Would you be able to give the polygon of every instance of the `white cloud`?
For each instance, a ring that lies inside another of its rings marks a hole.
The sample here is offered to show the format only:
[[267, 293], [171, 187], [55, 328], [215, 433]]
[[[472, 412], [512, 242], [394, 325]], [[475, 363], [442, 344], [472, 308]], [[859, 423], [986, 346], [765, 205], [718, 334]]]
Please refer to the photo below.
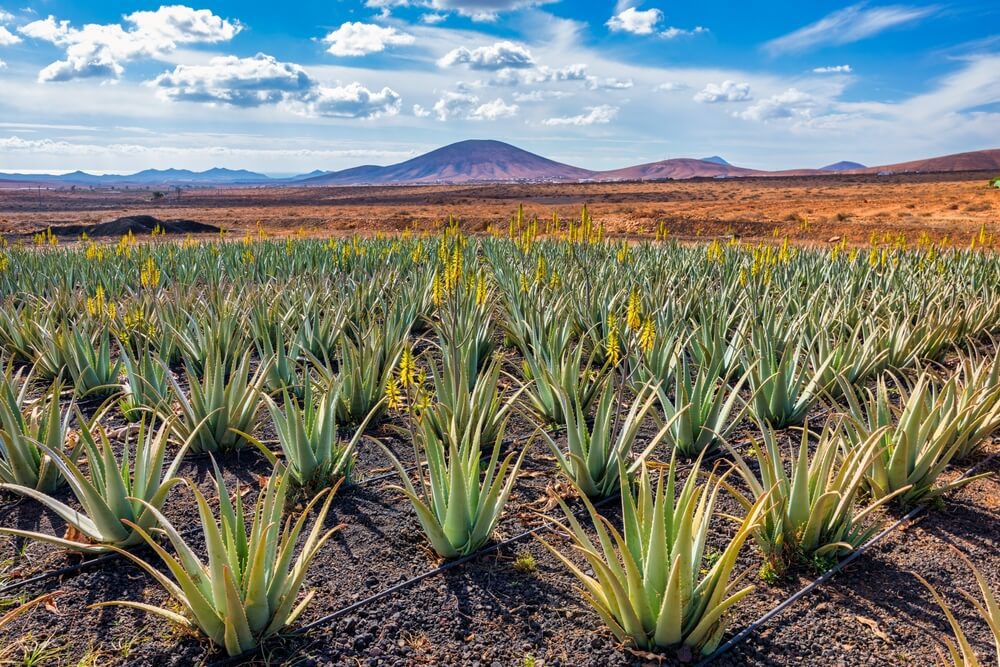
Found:
[[601, 78], [592, 76], [588, 76], [586, 80], [586, 85], [589, 90], [621, 90], [633, 88], [634, 84], [633, 79]]
[[815, 73], [848, 73], [852, 72], [852, 67], [846, 63], [845, 65], [829, 66], [818, 67], [811, 70]]
[[357, 82], [344, 86], [327, 87], [319, 86], [303, 99], [304, 104], [300, 107], [296, 104], [292, 105], [293, 110], [308, 116], [347, 118], [361, 118], [368, 119], [398, 114], [401, 107], [402, 97], [391, 88], [385, 87], [380, 91], [371, 91]]
[[419, 118], [425, 118], [430, 116], [432, 112], [429, 110], [418, 104], [414, 104], [412, 108], [413, 115]]
[[442, 22], [446, 20], [447, 16], [445, 14], [437, 13], [426, 13], [420, 16], [421, 22], [428, 25], [435, 25]]
[[[490, 102], [482, 103], [477, 95], [468, 93], [447, 91], [435, 104], [433, 108], [434, 113], [441, 122], [453, 119], [482, 120], [495, 120], [516, 115], [520, 108], [515, 104], [509, 105], [501, 97]], [[421, 107], [421, 113], [415, 114], [422, 117], [430, 114]]]
[[817, 105], [817, 100], [811, 95], [795, 88], [789, 88], [784, 92], [759, 101], [742, 111], [736, 112], [735, 116], [748, 120], [761, 121], [796, 118], [809, 118]]
[[212, 58], [208, 65], [181, 65], [156, 77], [150, 84], [156, 87], [160, 97], [167, 100], [217, 104], [246, 108], [281, 104], [296, 113], [309, 116], [352, 118], [372, 118], [397, 114], [401, 106], [401, 96], [387, 86], [380, 91], [372, 91], [357, 82], [329, 87], [321, 85], [297, 64], [280, 62], [271, 56], [260, 53], [253, 57], [245, 58], [226, 56]]
[[543, 124], [549, 126], [561, 126], [566, 125], [585, 126], [610, 123], [615, 117], [619, 111], [618, 107], [606, 105], [591, 107], [586, 107], [587, 113], [569, 117], [555, 117], [544, 120]]
[[0, 70], [6, 69], [7, 68], [7, 64], [5, 61], [1, 60], [0, 61]]
[[0, 23], [7, 23], [14, 20], [15, 17], [10, 13], [0, 8]]
[[715, 103], [745, 101], [751, 99], [751, 93], [750, 84], [745, 82], [739, 83], [732, 80], [726, 80], [721, 84], [708, 83], [703, 90], [695, 94], [693, 99], [697, 102], [704, 103]]
[[483, 104], [476, 108], [468, 117], [472, 119], [483, 120], [496, 120], [500, 118], [516, 116], [519, 109], [518, 105], [514, 104], [508, 105], [502, 98], [498, 98], [490, 102]]
[[689, 88], [689, 86], [683, 83], [677, 82], [665, 82], [654, 87], [654, 92], [675, 92], [685, 90]]
[[448, 91], [435, 103], [433, 110], [439, 120], [444, 121], [454, 118], [461, 117], [466, 117], [477, 108], [479, 101], [478, 96], [470, 94], [452, 92]]
[[18, 36], [10, 32], [7, 28], [0, 26], [0, 46], [8, 46], [16, 44], [22, 41]]
[[360, 56], [383, 51], [389, 46], [414, 44], [415, 40], [414, 36], [400, 31], [394, 28], [356, 22], [345, 22], [336, 30], [331, 32], [323, 38], [323, 42], [329, 45], [328, 52], [336, 56]]
[[697, 34], [701, 34], [709, 32], [709, 30], [702, 26], [697, 26], [691, 30], [683, 29], [671, 26], [660, 33], [661, 37], [668, 39], [674, 39], [679, 37], [692, 36]]
[[888, 29], [912, 23], [937, 12], [938, 8], [934, 6], [916, 7], [900, 5], [866, 8], [864, 3], [859, 3], [834, 12], [814, 23], [786, 35], [769, 41], [764, 44], [764, 49], [773, 55], [807, 51], [821, 46], [842, 45], [868, 38]]
[[161, 58], [183, 44], [215, 43], [232, 39], [242, 28], [241, 24], [218, 17], [208, 10], [197, 10], [181, 5], [162, 6], [155, 11], [138, 11], [123, 17], [128, 29], [119, 24], [87, 24], [79, 29], [71, 27], [68, 21], [58, 21], [52, 16], [26, 24], [18, 29], [25, 36], [50, 42], [65, 49], [65, 59], [53, 62], [38, 73], [41, 82], [60, 81], [90, 77], [117, 78], [124, 72], [123, 63], [139, 58]]
[[253, 57], [243, 58], [228, 56], [212, 58], [207, 65], [178, 65], [174, 70], [162, 73], [149, 83], [158, 89], [158, 95], [165, 100], [224, 104], [241, 107], [253, 107], [282, 102], [289, 96], [300, 96], [308, 93], [318, 85], [300, 65], [276, 61], [274, 57], [260, 53]]
[[525, 47], [509, 41], [502, 41], [489, 46], [485, 46], [472, 49], [463, 46], [453, 49], [438, 61], [440, 67], [451, 67], [463, 64], [474, 70], [498, 71], [504, 69], [522, 69], [534, 67], [535, 63], [530, 51]]
[[658, 9], [639, 10], [633, 7], [629, 7], [608, 20], [606, 24], [610, 30], [632, 33], [638, 35], [647, 35], [652, 34], [663, 17], [663, 13]]

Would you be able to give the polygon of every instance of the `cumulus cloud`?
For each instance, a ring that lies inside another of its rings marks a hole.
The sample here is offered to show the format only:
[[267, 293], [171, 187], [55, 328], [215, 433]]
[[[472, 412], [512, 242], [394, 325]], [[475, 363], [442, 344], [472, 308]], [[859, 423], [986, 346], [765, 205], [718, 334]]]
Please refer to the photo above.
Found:
[[320, 86], [314, 89], [302, 99], [301, 104], [293, 100], [292, 109], [309, 116], [368, 119], [399, 114], [402, 100], [401, 96], [386, 86], [380, 91], [373, 91], [356, 82], [347, 85], [331, 87]]
[[420, 16], [421, 22], [428, 25], [435, 25], [444, 21], [448, 18], [445, 14], [437, 13], [426, 13]]
[[414, 104], [412, 108], [413, 115], [419, 118], [424, 118], [430, 116], [432, 112], [419, 104]]
[[744, 110], [733, 115], [747, 120], [760, 121], [794, 118], [809, 118], [817, 105], [816, 99], [811, 95], [795, 88], [789, 88], [784, 92], [759, 101]]
[[905, 26], [937, 12], [938, 8], [934, 6], [919, 7], [900, 5], [867, 8], [864, 3], [859, 3], [834, 12], [814, 23], [788, 34], [765, 43], [763, 48], [773, 55], [807, 51], [821, 46], [842, 45], [858, 41], [875, 35], [891, 28]]
[[845, 65], [829, 66], [818, 67], [811, 70], [815, 73], [848, 73], [852, 72], [852, 67], [846, 63]]
[[610, 123], [615, 117], [619, 111], [618, 107], [607, 105], [602, 105], [593, 107], [585, 107], [587, 113], [568, 117], [557, 117], [549, 118], [543, 121], [543, 125], [554, 126], [562, 126], [566, 125], [581, 126], [585, 126]]
[[1, 60], [0, 61], [0, 70], [6, 69], [7, 68], [7, 64], [5, 61]]
[[77, 30], [67, 21], [58, 21], [52, 16], [26, 24], [18, 29], [24, 36], [49, 42], [65, 49], [65, 59], [51, 63], [39, 72], [39, 81], [46, 82], [92, 77], [119, 78], [124, 71], [123, 63], [140, 58], [159, 58], [185, 44], [214, 43], [231, 40], [243, 28], [240, 23], [218, 17], [209, 10], [196, 10], [182, 5], [162, 6], [154, 11], [137, 11], [124, 17], [125, 27], [120, 24], [87, 24]]
[[434, 104], [433, 111], [439, 120], [446, 121], [450, 119], [495, 120], [505, 117], [515, 116], [520, 108], [515, 104], [509, 105], [500, 97], [491, 102], [481, 103], [479, 96], [469, 93], [448, 91]]
[[606, 24], [609, 29], [616, 32], [626, 32], [638, 35], [647, 35], [652, 34], [663, 17], [663, 13], [658, 9], [639, 10], [634, 7], [630, 7], [611, 17]]
[[680, 37], [692, 36], [709, 32], [709, 30], [702, 26], [696, 26], [695, 28], [688, 30], [671, 26], [660, 33], [660, 36], [666, 39], [674, 39]]
[[158, 89], [159, 96], [167, 100], [225, 104], [242, 107], [252, 107], [283, 102], [287, 96], [304, 95], [318, 85], [300, 65], [278, 61], [273, 57], [259, 52], [255, 57], [242, 58], [227, 56], [212, 58], [208, 65], [179, 65], [172, 71], [162, 73], [149, 83]]
[[714, 103], [733, 102], [751, 100], [751, 95], [750, 84], [745, 82], [739, 83], [732, 80], [727, 80], [720, 84], [709, 83], [702, 91], [695, 94], [694, 100], [701, 103]]
[[472, 94], [446, 91], [433, 107], [433, 111], [439, 120], [446, 121], [452, 118], [466, 117], [478, 106], [479, 102], [478, 96]]
[[[0, 25], [0, 46], [8, 46], [16, 44], [22, 41], [20, 37], [10, 32], [7, 28]], [[0, 22], [2, 22], [2, 17], [0, 17]]]
[[414, 44], [415, 40], [414, 36], [400, 31], [394, 28], [356, 22], [345, 22], [338, 29], [327, 34], [322, 41], [329, 45], [327, 51], [336, 56], [360, 56], [383, 51], [389, 46]]
[[459, 65], [466, 65], [471, 69], [476, 70], [497, 71], [505, 69], [523, 69], [535, 67], [535, 62], [529, 50], [523, 46], [507, 41], [501, 41], [489, 46], [479, 47], [471, 50], [464, 46], [453, 49], [438, 61], [440, 67], [451, 67]]
[[401, 107], [401, 97], [389, 87], [375, 92], [355, 82], [348, 85], [329, 87], [321, 85], [298, 64], [281, 62], [269, 55], [259, 53], [252, 57], [223, 56], [214, 58], [206, 65], [180, 65], [152, 80], [149, 84], [157, 88], [159, 97], [167, 100], [217, 104], [246, 108], [280, 104], [297, 113], [310, 116], [353, 118], [373, 118], [385, 115], [395, 115]]
[[0, 24], [9, 22], [14, 20], [14, 16], [10, 13], [0, 8]]
[[470, 114], [469, 118], [479, 120], [496, 120], [500, 118], [516, 116], [519, 108], [516, 104], [512, 104], [508, 105], [502, 98], [498, 98], [490, 102], [484, 103], [478, 107]]

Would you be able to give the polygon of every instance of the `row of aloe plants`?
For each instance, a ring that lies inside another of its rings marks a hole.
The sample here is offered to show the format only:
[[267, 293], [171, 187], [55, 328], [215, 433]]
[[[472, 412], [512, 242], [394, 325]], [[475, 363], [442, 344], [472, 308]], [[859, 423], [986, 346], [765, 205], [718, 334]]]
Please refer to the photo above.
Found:
[[[304, 568], [325, 537], [320, 516], [295, 567], [289, 566], [293, 544], [254, 527], [247, 543], [243, 507], [224, 508], [221, 528], [203, 511], [206, 543], [221, 545], [210, 568], [220, 576], [209, 597], [190, 574], [202, 566], [160, 512], [184, 450], [217, 451], [256, 442], [251, 432], [263, 403], [272, 415], [289, 468], [278, 467], [254, 514], [254, 526], [273, 516], [288, 481], [321, 485], [345, 476], [364, 425], [388, 410], [402, 413], [420, 462], [416, 479], [387, 451], [433, 548], [444, 558], [471, 554], [490, 539], [528, 447], [502, 455], [506, 422], [516, 409], [532, 416], [563, 469], [587, 498], [622, 493], [625, 531], [598, 529], [599, 550], [570, 513], [571, 532], [599, 578], [592, 579], [571, 563], [596, 609], [616, 634], [646, 647], [684, 643], [709, 651], [724, 633], [725, 611], [749, 591], [731, 589], [736, 554], [751, 535], [772, 561], [797, 553], [835, 555], [858, 544], [871, 530], [859, 524], [872, 508], [895, 497], [913, 503], [943, 491], [935, 481], [953, 457], [970, 453], [996, 426], [996, 374], [991, 364], [968, 362], [940, 388], [921, 375], [896, 410], [882, 381], [872, 393], [857, 386], [875, 373], [940, 359], [950, 346], [996, 328], [996, 313], [982, 295], [990, 290], [976, 282], [978, 298], [920, 301], [893, 274], [911, 256], [898, 250], [891, 264], [797, 253], [761, 263], [757, 250], [659, 248], [487, 240], [476, 244], [451, 231], [437, 240], [356, 241], [323, 246], [334, 269], [345, 272], [355, 290], [312, 310], [316, 293], [269, 285], [204, 294], [186, 304], [163, 285], [124, 298], [148, 309], [130, 328], [104, 292], [88, 298], [86, 322], [106, 323], [91, 366], [112, 369], [84, 386], [70, 368], [32, 359], [40, 376], [69, 374], [78, 400], [115, 390], [123, 366], [127, 389], [120, 408], [143, 422], [142, 445], [116, 459], [94, 423], [82, 428], [90, 480], [56, 446], [51, 424], [67, 429], [56, 384], [47, 401], [51, 415], [36, 432], [53, 439], [48, 445], [27, 435], [38, 462], [35, 485], [17, 484], [45, 502], [38, 478], [64, 477], [92, 516], [78, 526], [99, 548], [121, 549], [149, 538], [154, 522], [168, 533], [179, 559], [158, 548], [176, 580], [158, 577], [189, 613], [167, 617], [195, 624], [231, 653], [243, 651], [290, 621]], [[724, 476], [690, 476], [677, 497], [674, 464], [655, 492], [643, 458], [663, 440], [679, 455], [699, 456], [727, 443], [727, 431], [746, 413], [762, 423], [765, 445], [754, 448], [762, 481], [735, 451], [736, 472], [752, 490], [737, 536], [704, 578], [701, 569], [707, 533], [719, 489], [735, 489]], [[837, 424], [825, 427], [811, 460], [805, 434], [789, 479], [770, 429], [801, 423], [819, 400], [840, 398], [849, 407]], [[247, 253], [310, 268], [317, 249], [262, 242], [233, 245]], [[812, 277], [841, 263], [845, 282], [884, 288], [881, 303], [852, 288], [836, 298]], [[964, 253], [937, 254], [932, 275], [948, 277], [947, 268], [974, 269], [987, 284], [996, 268]], [[492, 355], [496, 322], [524, 359], [522, 368], [504, 370]], [[2, 324], [7, 352], [33, 311], [22, 302]], [[671, 282], [720, 288], [725, 296], [703, 304], [666, 285]], [[438, 351], [420, 360], [406, 340], [425, 331]], [[827, 293], [829, 310], [795, 300], [801, 289]], [[656, 433], [636, 452], [639, 428], [650, 414], [659, 419]], [[757, 308], [782, 279], [787, 306]], [[337, 435], [337, 421], [362, 423], [345, 446]], [[163, 471], [166, 438], [183, 444], [173, 462]], [[896, 308], [905, 309], [906, 332], [888, 331]], [[189, 388], [186, 396], [169, 362], [181, 363]], [[861, 488], [875, 503], [858, 511], [854, 503]], [[371, 284], [393, 285], [394, 299], [367, 289]], [[144, 426], [146, 409], [161, 415], [160, 427]], [[11, 385], [7, 391], [21, 416], [24, 400]], [[225, 266], [228, 245], [207, 252]], [[130, 251], [149, 260], [157, 251], [139, 245]], [[566, 429], [565, 450], [547, 427]], [[12, 411], [4, 432], [23, 431]], [[118, 338], [118, 363], [103, 341]], [[504, 396], [500, 378], [521, 386]], [[260, 572], [247, 564], [250, 553], [263, 564]], [[267, 585], [266, 605], [252, 584]], [[596, 526], [607, 525], [588, 502]], [[394, 258], [410, 268], [406, 279]], [[672, 263], [673, 276], [656, 262]]]

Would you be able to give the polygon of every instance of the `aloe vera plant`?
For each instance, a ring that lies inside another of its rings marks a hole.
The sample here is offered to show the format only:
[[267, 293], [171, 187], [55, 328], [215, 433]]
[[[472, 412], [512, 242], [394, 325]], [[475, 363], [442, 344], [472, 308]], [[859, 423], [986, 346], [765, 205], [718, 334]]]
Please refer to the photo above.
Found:
[[624, 529], [620, 532], [584, 498], [597, 537], [596, 544], [561, 498], [556, 498], [567, 520], [563, 527], [578, 554], [583, 555], [594, 574], [590, 574], [542, 538], [538, 538], [582, 584], [584, 596], [618, 640], [646, 649], [684, 645], [706, 655], [717, 647], [727, 626], [727, 613], [755, 587], [737, 588], [741, 577], [732, 577], [739, 551], [751, 535], [768, 498], [764, 496], [753, 505], [713, 564], [706, 563], [705, 554], [711, 523], [716, 516], [715, 504], [724, 479], [710, 476], [703, 484], [696, 468], [677, 492], [676, 459], [672, 459], [665, 473], [661, 475], [654, 491], [647, 466], [643, 465], [635, 494], [624, 473], [620, 477]]
[[[240, 448], [248, 442], [246, 435], [252, 431], [261, 403], [260, 394], [271, 360], [262, 361], [253, 374], [249, 374], [250, 355], [248, 351], [234, 366], [227, 381], [225, 364], [215, 361], [214, 356], [207, 359], [201, 381], [194, 369], [186, 368], [186, 374], [190, 388], [190, 398], [186, 396], [175, 378], [170, 376], [172, 395], [179, 409], [179, 415], [171, 421], [173, 433], [182, 441], [190, 442], [190, 450], [194, 453], [230, 451]], [[161, 406], [161, 412], [166, 410], [167, 406]]]
[[519, 456], [512, 451], [501, 462], [502, 429], [494, 442], [488, 463], [482, 460], [481, 431], [473, 428], [461, 443], [454, 437], [440, 438], [427, 420], [420, 420], [420, 432], [413, 438], [418, 460], [427, 460], [427, 472], [419, 465], [416, 472], [418, 483], [414, 486], [409, 474], [390, 449], [379, 443], [399, 475], [402, 486], [392, 487], [404, 494], [411, 502], [423, 530], [436, 553], [443, 558], [455, 558], [473, 553], [488, 541], [501, 516], [527, 450], [523, 448]]
[[438, 438], [444, 440], [450, 437], [461, 443], [470, 440], [474, 435], [487, 443], [495, 441], [505, 428], [513, 407], [522, 390], [507, 399], [501, 398], [499, 387], [501, 370], [499, 361], [492, 361], [470, 382], [468, 376], [470, 370], [462, 364], [454, 368], [444, 364], [440, 373], [432, 365], [431, 370], [436, 399], [433, 409], [425, 411], [423, 418]]
[[154, 411], [166, 402], [170, 391], [170, 385], [167, 376], [169, 372], [153, 353], [147, 342], [134, 358], [125, 346], [120, 346], [120, 356], [125, 372], [125, 380], [123, 388], [124, 396], [119, 402], [120, 411], [128, 421], [139, 421], [144, 413]]
[[[196, 500], [208, 554], [208, 562], [203, 562], [166, 517], [147, 503], [143, 503], [168, 538], [176, 555], [171, 555], [146, 530], [127, 520], [126, 525], [135, 531], [157, 554], [169, 571], [169, 576], [134, 553], [117, 547], [110, 548], [139, 565], [163, 586], [184, 613], [139, 602], [121, 600], [101, 603], [94, 606], [122, 605], [159, 615], [176, 624], [197, 629], [233, 657], [258, 646], [260, 642], [295, 621], [313, 597], [312, 592], [297, 600], [312, 560], [325, 542], [340, 526], [324, 531], [324, 522], [336, 489], [322, 492], [312, 499], [296, 520], [282, 516], [290, 478], [281, 466], [276, 466], [248, 516], [237, 487], [234, 504], [217, 468], [215, 474], [219, 513], [217, 521], [207, 500], [194, 484], [185, 480]], [[300, 537], [312, 510], [325, 494], [326, 498], [313, 521], [312, 527], [304, 541]]]
[[70, 432], [69, 423], [74, 414], [80, 415], [72, 405], [64, 411], [60, 408], [61, 383], [57, 381], [50, 387], [44, 399], [29, 406], [26, 396], [30, 378], [19, 375], [12, 377], [9, 367], [0, 387], [0, 482], [16, 485], [48, 494], [66, 482], [58, 467], [45, 449], [61, 450], [69, 444], [71, 456], [77, 455], [83, 442], [78, 440], [75, 444], [68, 443]]
[[802, 424], [809, 410], [820, 396], [826, 369], [832, 361], [832, 356], [822, 360], [817, 367], [811, 368], [805, 351], [806, 345], [801, 338], [795, 342], [782, 345], [765, 333], [763, 329], [757, 327], [752, 333], [746, 361], [749, 372], [749, 384], [752, 391], [751, 408], [757, 419], [778, 428]]
[[[561, 469], [587, 496], [602, 498], [612, 494], [619, 488], [619, 475], [634, 445], [640, 427], [655, 404], [657, 396], [650, 383], [642, 387], [623, 417], [617, 414], [622, 397], [619, 390], [617, 397], [614, 383], [609, 380], [604, 383], [596, 409], [592, 426], [588, 426], [587, 416], [579, 399], [564, 392], [558, 394], [566, 420], [567, 447], [565, 453], [546, 431], [541, 432]], [[634, 461], [625, 466], [629, 472], [634, 471], [650, 452], [664, 439], [675, 420], [671, 419], [660, 429]]]
[[111, 362], [110, 335], [106, 329], [92, 337], [78, 329], [65, 333], [67, 342], [66, 365], [69, 377], [73, 383], [76, 395], [81, 398], [92, 395], [114, 393], [120, 389], [119, 378], [123, 364], [120, 359]]
[[586, 341], [581, 341], [569, 347], [557, 357], [547, 355], [540, 357], [529, 355], [522, 362], [524, 378], [528, 381], [525, 390], [525, 401], [535, 417], [547, 425], [561, 426], [565, 424], [567, 418], [559, 395], [564, 394], [575, 396], [585, 412], [589, 412], [608, 374], [607, 367], [595, 367], [595, 355], [591, 354], [584, 360]]
[[897, 409], [890, 400], [885, 377], [879, 378], [875, 391], [856, 392], [845, 385], [844, 393], [849, 409], [846, 432], [851, 443], [856, 446], [866, 441], [873, 433], [881, 432], [881, 448], [866, 471], [865, 486], [874, 498], [881, 498], [905, 489], [898, 497], [905, 506], [928, 500], [965, 485], [985, 475], [976, 475], [938, 484], [938, 479], [957, 454], [972, 427], [964, 418], [972, 408], [968, 406], [955, 410], [948, 396], [954, 392], [954, 376], [939, 393], [926, 374], [922, 374], [910, 390], [899, 377], [894, 383], [900, 394], [901, 408]]
[[808, 425], [803, 429], [797, 453], [782, 454], [771, 427], [762, 427], [763, 446], [755, 441], [751, 444], [755, 466], [751, 466], [736, 449], [730, 448], [735, 469], [751, 492], [746, 494], [732, 487], [728, 488], [747, 511], [761, 498], [769, 495], [769, 501], [753, 534], [773, 573], [780, 573], [791, 561], [798, 560], [829, 564], [866, 542], [880, 529], [876, 521], [864, 522], [873, 511], [907, 489], [903, 488], [861, 506], [857, 503], [864, 489], [865, 476], [874, 458], [880, 455], [882, 431], [873, 432], [864, 442], [845, 449], [839, 433], [827, 423], [819, 437], [814, 451], [810, 454]]
[[746, 409], [745, 405], [733, 416], [733, 410], [739, 398], [739, 392], [748, 377], [746, 373], [731, 387], [726, 376], [720, 377], [719, 365], [721, 361], [717, 359], [707, 366], [698, 365], [694, 369], [690, 368], [682, 352], [681, 359], [674, 374], [674, 396], [671, 400], [661, 385], [656, 388], [665, 421], [672, 422], [665, 436], [672, 448], [684, 457], [693, 458], [714, 452], [725, 439], [739, 421]]
[[[350, 480], [356, 449], [371, 418], [382, 405], [376, 406], [356, 429], [349, 441], [342, 443], [339, 438], [336, 411], [339, 398], [337, 386], [322, 392], [314, 397], [311, 383], [306, 382], [301, 405], [297, 399], [286, 391], [283, 395], [284, 410], [269, 397], [265, 397], [289, 472], [296, 484], [300, 486], [312, 486], [342, 479]], [[277, 460], [273, 453], [258, 441], [254, 441], [273, 465]]]
[[42, 449], [65, 478], [84, 512], [75, 509], [41, 491], [16, 484], [0, 484], [0, 488], [20, 494], [40, 502], [77, 530], [83, 540], [75, 540], [34, 532], [0, 527], [0, 532], [51, 543], [69, 550], [90, 553], [107, 552], [112, 546], [129, 547], [143, 542], [138, 532], [122, 521], [129, 521], [147, 532], [157, 523], [150, 509], [161, 510], [172, 487], [181, 481], [175, 475], [185, 450], [182, 446], [169, 465], [165, 467], [169, 428], [165, 422], [157, 430], [143, 418], [140, 422], [135, 446], [126, 438], [120, 457], [116, 457], [113, 446], [101, 428], [96, 441], [87, 428], [80, 431], [89, 476], [84, 474], [74, 458], [62, 450], [43, 445]]

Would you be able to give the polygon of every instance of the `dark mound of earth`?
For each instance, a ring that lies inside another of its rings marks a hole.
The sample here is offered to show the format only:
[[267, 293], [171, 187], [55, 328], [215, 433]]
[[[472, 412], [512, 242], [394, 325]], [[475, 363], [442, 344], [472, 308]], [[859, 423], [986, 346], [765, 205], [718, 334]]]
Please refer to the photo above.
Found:
[[125, 235], [130, 232], [134, 235], [149, 235], [159, 226], [161, 232], [168, 235], [185, 234], [200, 234], [217, 233], [221, 230], [216, 226], [191, 220], [162, 220], [148, 215], [125, 216], [111, 221], [93, 224], [79, 224], [51, 226], [51, 232], [58, 237], [77, 237], [85, 233], [90, 238], [103, 237], [117, 237]]

